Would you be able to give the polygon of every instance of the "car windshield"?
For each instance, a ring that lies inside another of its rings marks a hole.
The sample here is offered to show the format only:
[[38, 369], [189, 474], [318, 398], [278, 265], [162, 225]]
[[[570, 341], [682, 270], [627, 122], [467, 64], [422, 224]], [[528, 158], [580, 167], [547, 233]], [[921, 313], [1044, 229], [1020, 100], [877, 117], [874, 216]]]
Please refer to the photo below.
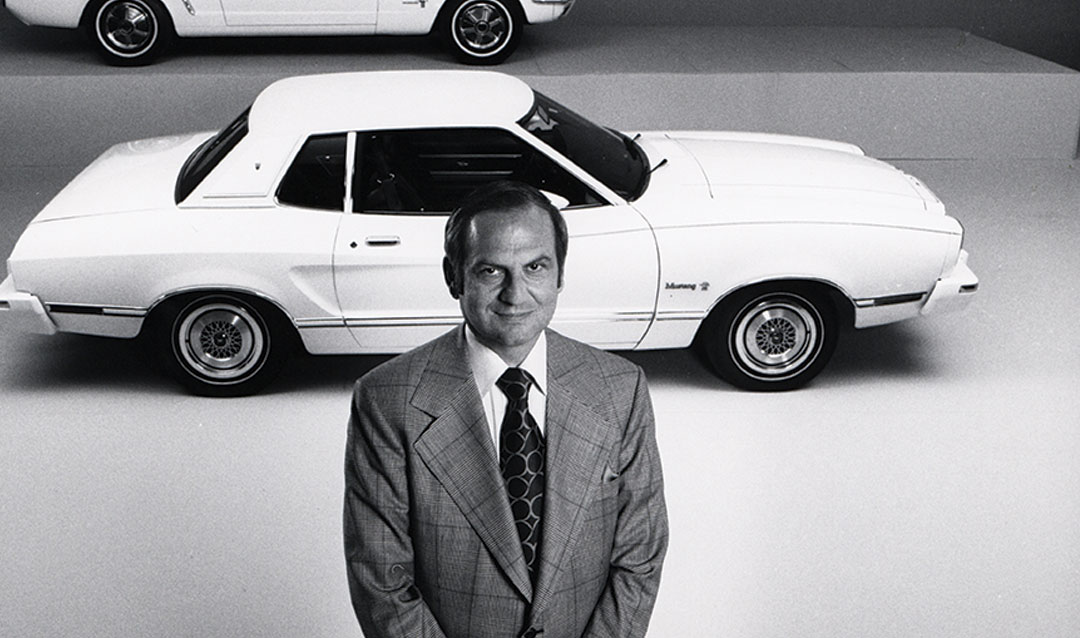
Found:
[[576, 164], [626, 200], [633, 201], [643, 193], [648, 184], [649, 174], [648, 160], [635, 141], [615, 130], [598, 126], [537, 91], [533, 109], [518, 123], [529, 132]]
[[222, 159], [248, 132], [248, 117], [251, 107], [247, 107], [236, 119], [214, 136], [202, 144], [190, 155], [181, 169], [177, 180], [174, 195], [175, 201], [178, 205], [196, 188]]

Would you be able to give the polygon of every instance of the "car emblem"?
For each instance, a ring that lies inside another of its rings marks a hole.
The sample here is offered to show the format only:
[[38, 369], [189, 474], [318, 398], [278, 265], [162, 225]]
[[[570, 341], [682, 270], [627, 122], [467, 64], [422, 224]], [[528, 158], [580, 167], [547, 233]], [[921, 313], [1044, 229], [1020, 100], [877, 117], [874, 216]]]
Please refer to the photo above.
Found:
[[664, 286], [665, 290], [686, 290], [695, 291], [699, 290], [704, 292], [708, 290], [710, 285], [709, 282], [692, 283], [676, 282], [666, 282]]

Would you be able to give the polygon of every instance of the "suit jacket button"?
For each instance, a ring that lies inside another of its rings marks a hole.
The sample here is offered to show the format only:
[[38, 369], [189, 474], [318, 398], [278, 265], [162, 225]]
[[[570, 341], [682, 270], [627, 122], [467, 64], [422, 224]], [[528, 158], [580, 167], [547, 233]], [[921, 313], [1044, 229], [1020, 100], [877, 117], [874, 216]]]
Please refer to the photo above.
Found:
[[398, 597], [400, 602], [405, 603], [413, 602], [421, 597], [420, 592], [415, 585], [411, 585], [400, 593]]

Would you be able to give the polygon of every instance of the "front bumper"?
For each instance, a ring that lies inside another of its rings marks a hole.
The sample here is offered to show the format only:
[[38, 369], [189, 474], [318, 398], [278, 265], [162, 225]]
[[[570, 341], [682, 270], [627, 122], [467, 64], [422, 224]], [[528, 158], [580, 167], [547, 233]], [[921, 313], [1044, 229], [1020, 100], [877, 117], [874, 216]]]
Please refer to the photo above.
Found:
[[51, 335], [57, 333], [57, 327], [50, 317], [41, 301], [34, 295], [16, 290], [13, 279], [9, 274], [0, 285], [0, 321], [7, 325], [11, 325], [14, 329], [23, 332]]
[[535, 24], [549, 22], [556, 20], [566, 15], [574, 4], [575, 0], [533, 0], [521, 4], [526, 16], [526, 22], [530, 24]]
[[951, 272], [939, 279], [919, 312], [923, 315], [961, 310], [969, 304], [978, 288], [979, 280], [967, 264], [968, 254], [966, 250], [961, 250], [959, 257]]

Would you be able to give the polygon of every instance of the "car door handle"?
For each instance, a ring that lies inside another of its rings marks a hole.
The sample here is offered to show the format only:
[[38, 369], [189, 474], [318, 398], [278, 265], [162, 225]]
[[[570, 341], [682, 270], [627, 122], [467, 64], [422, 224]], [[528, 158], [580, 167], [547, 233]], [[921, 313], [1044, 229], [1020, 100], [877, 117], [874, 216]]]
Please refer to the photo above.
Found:
[[397, 236], [370, 236], [365, 239], [365, 243], [369, 246], [377, 247], [394, 246], [400, 244], [400, 238]]

